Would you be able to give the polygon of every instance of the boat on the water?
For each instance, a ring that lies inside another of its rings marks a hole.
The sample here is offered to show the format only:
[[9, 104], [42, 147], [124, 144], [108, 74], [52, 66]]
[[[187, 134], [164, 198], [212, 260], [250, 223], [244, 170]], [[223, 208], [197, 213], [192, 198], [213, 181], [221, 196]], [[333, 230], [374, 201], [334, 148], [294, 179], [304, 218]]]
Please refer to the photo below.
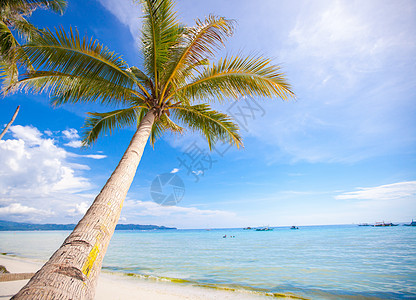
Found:
[[265, 227], [261, 227], [263, 228], [256, 228], [256, 231], [273, 231], [273, 228]]
[[245, 228], [242, 229], [244, 230], [251, 230], [253, 228], [249, 227], [245, 227]]
[[389, 223], [385, 223], [384, 221], [382, 222], [377, 222], [373, 225], [371, 226], [376, 227], [385, 227], [398, 226], [398, 224]]
[[415, 222], [412, 218], [412, 222], [409, 224], [404, 224], [404, 226], [416, 226], [416, 220]]
[[299, 229], [299, 227], [295, 226], [291, 226], [290, 229]]

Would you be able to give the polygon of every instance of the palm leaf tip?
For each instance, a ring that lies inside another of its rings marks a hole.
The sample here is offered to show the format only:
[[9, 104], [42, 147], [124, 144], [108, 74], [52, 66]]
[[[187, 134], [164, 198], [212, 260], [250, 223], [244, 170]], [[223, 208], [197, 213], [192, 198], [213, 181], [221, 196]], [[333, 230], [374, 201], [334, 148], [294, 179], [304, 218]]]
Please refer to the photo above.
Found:
[[48, 3], [48, 7], [50, 7], [53, 11], [62, 15], [65, 11], [67, 7], [67, 1], [65, 0], [50, 0], [52, 1], [47, 1]]
[[242, 96], [256, 96], [272, 98], [279, 98], [286, 100], [290, 97], [294, 98], [294, 94], [280, 67], [272, 64], [270, 59], [259, 57], [250, 57], [232, 56], [223, 58], [207, 67], [190, 81], [174, 90], [170, 93], [169, 97], [176, 95], [182, 98], [187, 98], [196, 101], [215, 98], [221, 101], [228, 98], [237, 100]]
[[205, 137], [208, 143], [210, 150], [212, 150], [213, 146], [219, 141], [237, 146], [237, 148], [243, 147], [242, 139], [239, 133], [239, 128], [237, 124], [233, 122], [229, 116], [223, 113], [211, 109], [209, 105], [205, 104], [199, 104], [197, 105], [189, 105], [177, 107], [174, 111], [175, 117], [188, 126], [191, 130], [199, 132]]
[[82, 141], [83, 145], [88, 146], [93, 144], [97, 140], [100, 135], [108, 134], [112, 134], [114, 130], [127, 126], [133, 125], [137, 118], [137, 107], [129, 107], [131, 108], [121, 109], [104, 113], [87, 113], [91, 117], [86, 118], [85, 123], [83, 127], [85, 129]]

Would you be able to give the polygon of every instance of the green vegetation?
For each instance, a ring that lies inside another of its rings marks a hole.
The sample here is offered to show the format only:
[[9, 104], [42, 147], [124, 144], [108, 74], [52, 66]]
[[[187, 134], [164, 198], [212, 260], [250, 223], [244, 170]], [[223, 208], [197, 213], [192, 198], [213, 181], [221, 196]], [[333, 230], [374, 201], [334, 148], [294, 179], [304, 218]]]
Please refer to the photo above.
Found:
[[19, 40], [30, 41], [42, 34], [42, 30], [37, 28], [27, 20], [34, 10], [40, 8], [46, 8], [62, 15], [67, 5], [66, 0], [2, 0], [0, 3], [0, 75], [5, 86], [15, 83], [18, 78], [18, 68], [20, 64], [29, 70], [33, 70], [32, 64], [21, 50]]

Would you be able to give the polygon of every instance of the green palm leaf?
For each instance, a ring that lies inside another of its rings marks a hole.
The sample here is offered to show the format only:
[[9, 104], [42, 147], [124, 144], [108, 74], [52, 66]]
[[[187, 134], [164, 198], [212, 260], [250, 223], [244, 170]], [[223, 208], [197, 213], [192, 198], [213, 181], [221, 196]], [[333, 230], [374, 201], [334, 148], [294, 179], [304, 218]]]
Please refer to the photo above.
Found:
[[43, 35], [22, 47], [25, 54], [27, 55], [34, 65], [43, 66], [45, 70], [51, 70], [63, 73], [72, 74], [81, 74], [82, 76], [99, 77], [112, 81], [120, 85], [130, 86], [134, 85], [131, 79], [123, 69], [127, 68], [127, 64], [122, 60], [120, 56], [112, 52], [97, 41], [92, 39], [81, 38], [78, 31], [71, 28], [68, 36], [62, 28], [56, 29], [55, 36], [51, 31], [46, 30]]
[[206, 104], [198, 104], [200, 105], [186, 106], [182, 106], [176, 107], [173, 111], [174, 116], [187, 125], [191, 129], [204, 135], [208, 142], [210, 149], [218, 140], [235, 145], [238, 147], [243, 146], [241, 137], [238, 133], [239, 128], [237, 124], [233, 122], [229, 116], [223, 113], [213, 110]]
[[[169, 61], [172, 47], [177, 44], [180, 35], [183, 31], [176, 18], [176, 14], [173, 8], [173, 2], [169, 0], [144, 0], [142, 1], [144, 13], [142, 32], [142, 49], [144, 57], [146, 57], [144, 64], [147, 72], [154, 82], [154, 86], [159, 86], [159, 76], [163, 69], [167, 61]], [[155, 96], [157, 97], [158, 89], [155, 89]]]
[[162, 115], [153, 125], [150, 137], [150, 142], [154, 149], [154, 145], [156, 141], [160, 138], [167, 132], [176, 133], [180, 134], [183, 132], [184, 128], [176, 124], [166, 115]]
[[270, 97], [278, 97], [284, 99], [294, 95], [291, 89], [279, 67], [271, 64], [271, 60], [260, 57], [231, 57], [222, 59], [208, 67], [198, 76], [190, 82], [174, 91], [169, 97], [173, 96], [176, 94], [196, 100], [215, 98], [219, 100], [229, 97], [236, 99], [244, 95]]
[[28, 15], [34, 10], [38, 8], [43, 7], [51, 10], [57, 13], [63, 14], [63, 13], [67, 6], [67, 0], [29, 0], [31, 1], [25, 0], [2, 0], [0, 5], [0, 9], [7, 9], [18, 12], [22, 14]]
[[13, 83], [17, 81], [18, 77], [18, 71], [16, 57], [15, 53], [12, 51], [18, 44], [11, 31], [4, 22], [0, 21], [0, 79], [4, 87], [9, 86]]
[[66, 103], [91, 102], [98, 102], [104, 105], [128, 105], [133, 100], [137, 98], [143, 100], [144, 96], [137, 91], [128, 87], [122, 86], [97, 76], [93, 77], [86, 76], [82, 76], [51, 71], [38, 71], [33, 73], [24, 74], [18, 83], [14, 85], [13, 89], [28, 92], [42, 93], [40, 92], [48, 92], [54, 96], [53, 105], [61, 105]]
[[85, 130], [82, 143], [83, 142], [83, 147], [93, 144], [97, 139], [100, 135], [111, 134], [116, 128], [120, 128], [128, 126], [132, 126], [137, 120], [137, 118], [140, 112], [145, 106], [141, 107], [139, 106], [135, 106], [125, 109], [121, 109], [109, 112], [103, 113], [89, 113], [90, 117], [86, 119], [84, 126]]
[[26, 19], [19, 15], [16, 18], [13, 22], [13, 29], [16, 30], [19, 35], [21, 39], [23, 39], [27, 41], [31, 41], [33, 38], [38, 36], [41, 34], [41, 30], [37, 28], [32, 24], [26, 20]]
[[128, 67], [127, 71], [130, 72], [135, 79], [137, 81], [142, 85], [148, 89], [150, 90], [152, 95], [154, 94], [154, 88], [152, 80], [143, 72], [138, 68], [134, 66], [129, 68]]
[[214, 56], [214, 51], [224, 45], [225, 39], [233, 34], [234, 27], [233, 29], [234, 22], [221, 17], [217, 17], [210, 15], [205, 21], [197, 20], [195, 26], [187, 29], [182, 42], [185, 46], [181, 47], [177, 47], [172, 55], [173, 59], [165, 75], [167, 78], [164, 83], [164, 88], [162, 93], [162, 97], [171, 82], [177, 86], [182, 80], [188, 76], [190, 68], [193, 69]]
[[3, 87], [9, 87], [17, 81], [19, 67], [21, 66], [28, 70], [33, 70], [33, 67], [26, 54], [21, 51], [20, 45], [16, 38], [12, 32], [17, 33], [21, 40], [25, 41], [29, 41], [41, 34], [41, 30], [37, 29], [34, 25], [27, 21], [25, 17], [30, 16], [33, 11], [38, 8], [45, 8], [50, 9], [58, 13], [62, 14], [67, 5], [66, 0], [2, 0], [0, 3], [0, 69], [2, 84]]

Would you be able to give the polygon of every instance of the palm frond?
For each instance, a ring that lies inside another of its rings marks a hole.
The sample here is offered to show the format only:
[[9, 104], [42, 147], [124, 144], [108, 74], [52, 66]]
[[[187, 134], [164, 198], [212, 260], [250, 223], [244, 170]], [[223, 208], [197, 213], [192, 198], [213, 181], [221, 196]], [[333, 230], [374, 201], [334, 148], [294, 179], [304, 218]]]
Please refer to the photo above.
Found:
[[[44, 70], [77, 75], [81, 77], [92, 78], [97, 77], [112, 82], [117, 85], [132, 88], [134, 81], [129, 72], [124, 71], [128, 67], [121, 57], [112, 52], [97, 41], [86, 37], [81, 38], [78, 31], [70, 29], [69, 35], [61, 28], [56, 30], [55, 35], [50, 31], [46, 29], [40, 37], [35, 37], [33, 41], [21, 47], [23, 52], [36, 67]], [[143, 94], [148, 92], [142, 87]]]
[[[224, 45], [225, 39], [233, 34], [234, 28], [234, 21], [211, 15], [203, 21], [197, 19], [195, 27], [187, 28], [187, 32], [183, 34], [183, 42], [184, 46], [175, 48], [173, 57], [177, 58], [170, 63], [171, 67], [167, 70], [166, 75], [167, 79], [165, 80], [162, 95], [163, 96], [170, 83], [181, 81], [189, 75], [189, 72], [183, 72], [185, 71], [189, 71], [189, 67], [199, 65], [204, 61], [214, 56], [214, 51]], [[178, 83], [175, 84], [177, 87]]]
[[195, 100], [214, 98], [221, 100], [228, 97], [236, 99], [243, 95], [270, 97], [277, 97], [285, 100], [289, 97], [295, 97], [291, 89], [279, 67], [271, 64], [271, 60], [260, 57], [233, 57], [220, 59], [217, 63], [208, 67], [198, 76], [192, 81], [181, 87], [172, 93], [171, 97], [176, 93]]
[[150, 142], [153, 148], [155, 143], [165, 132], [169, 131], [172, 133], [182, 133], [184, 129], [180, 126], [174, 123], [168, 116], [164, 114], [158, 120], [154, 122], [151, 133], [150, 138]]
[[[171, 49], [177, 42], [183, 29], [176, 20], [176, 13], [173, 8], [175, 6], [171, 0], [142, 0], [142, 2], [144, 13], [144, 18], [142, 30], [142, 49], [144, 57], [146, 57], [145, 63], [145, 67], [149, 75], [153, 80], [155, 87], [159, 87], [159, 76], [163, 69], [165, 64], [170, 58]], [[157, 97], [158, 88], [155, 88], [156, 96]]]
[[0, 58], [3, 60], [7, 60], [10, 56], [10, 50], [20, 44], [19, 43], [13, 35], [10, 29], [4, 22], [0, 20]]
[[19, 15], [20, 16], [16, 16], [16, 17], [12, 22], [13, 29], [16, 30], [16, 31], [23, 40], [30, 41], [35, 37], [40, 35], [42, 31], [26, 20], [26, 19]]
[[84, 125], [85, 130], [82, 142], [84, 147], [93, 144], [97, 139], [100, 135], [107, 134], [111, 134], [117, 128], [121, 128], [126, 126], [130, 126], [135, 124], [138, 115], [143, 108], [138, 106], [124, 109], [121, 109], [105, 113], [89, 113], [90, 117], [87, 118]]
[[130, 104], [133, 99], [140, 98], [143, 102], [145, 97], [137, 91], [128, 87], [118, 85], [100, 77], [88, 77], [51, 71], [36, 71], [22, 75], [19, 81], [11, 89], [14, 91], [21, 91], [37, 93], [49, 92], [50, 95], [54, 97], [52, 104], [56, 106], [68, 103], [75, 103], [98, 102], [104, 105], [111, 105]]
[[0, 61], [0, 77], [1, 87], [0, 95], [5, 96], [8, 92], [7, 88], [15, 84], [18, 80], [18, 70], [16, 64], [10, 63], [11, 62]]
[[0, 3], [0, 9], [3, 10], [7, 9], [23, 15], [29, 15], [34, 10], [38, 8], [43, 8], [50, 9], [57, 13], [63, 14], [63, 13], [67, 6], [67, 0], [29, 0], [31, 1], [25, 0], [2, 0]]
[[143, 72], [138, 68], [134, 66], [131, 67], [126, 70], [131, 73], [135, 79], [137, 81], [143, 86], [147, 88], [151, 91], [152, 94], [154, 94], [154, 86], [152, 80]]
[[18, 72], [17, 61], [14, 49], [19, 44], [13, 35], [11, 31], [4, 22], [0, 20], [0, 78], [2, 87], [7, 87], [11, 85], [17, 81], [18, 77]]
[[239, 128], [237, 124], [233, 122], [229, 116], [223, 113], [211, 109], [209, 105], [205, 104], [197, 104], [199, 105], [187, 106], [178, 106], [173, 111], [173, 115], [182, 122], [186, 124], [191, 129], [200, 133], [206, 137], [210, 150], [218, 140], [235, 145], [238, 147], [242, 146], [242, 141], [241, 137], [238, 133]]

